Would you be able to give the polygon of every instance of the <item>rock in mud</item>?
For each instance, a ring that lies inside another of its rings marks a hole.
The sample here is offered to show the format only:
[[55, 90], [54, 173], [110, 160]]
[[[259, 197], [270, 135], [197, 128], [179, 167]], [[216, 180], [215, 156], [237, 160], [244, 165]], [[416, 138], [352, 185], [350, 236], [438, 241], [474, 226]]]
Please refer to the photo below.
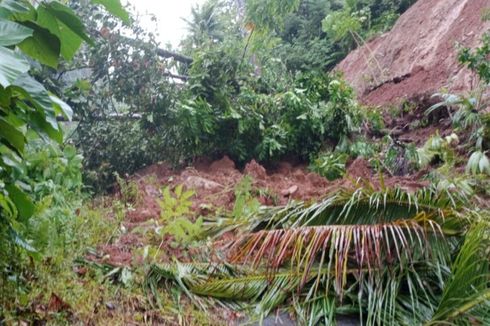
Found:
[[290, 187], [281, 191], [281, 195], [284, 196], [290, 196], [294, 194], [298, 191], [299, 187], [296, 185], [294, 185]]
[[189, 189], [197, 189], [214, 190], [218, 190], [223, 188], [223, 185], [220, 184], [211, 180], [206, 179], [198, 176], [189, 176], [184, 180], [183, 184]]

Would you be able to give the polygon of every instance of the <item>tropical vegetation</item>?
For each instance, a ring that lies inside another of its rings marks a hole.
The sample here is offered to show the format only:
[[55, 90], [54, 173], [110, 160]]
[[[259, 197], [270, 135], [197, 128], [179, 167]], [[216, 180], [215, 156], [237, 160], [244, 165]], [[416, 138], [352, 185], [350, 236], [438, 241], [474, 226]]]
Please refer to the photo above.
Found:
[[[260, 323], [277, 312], [285, 311], [300, 325], [332, 325], [346, 316], [366, 325], [490, 325], [490, 149], [490, 121], [488, 92], [490, 85], [490, 32], [485, 33], [478, 48], [457, 48], [460, 65], [471, 71], [478, 82], [469, 94], [434, 93], [435, 104], [425, 108], [416, 126], [438, 125], [438, 117], [449, 120], [449, 133], [436, 132], [422, 142], [402, 143], [385, 125], [388, 114], [395, 118], [415, 108], [408, 103], [392, 108], [362, 106], [341, 74], [332, 70], [349, 52], [389, 29], [416, 0], [286, 0], [205, 1], [186, 18], [188, 34], [177, 50], [157, 43], [158, 36], [142, 28], [135, 14], [116, 0], [66, 1], [0, 0], [0, 324], [48, 323], [53, 324], [148, 324], [213, 325], [230, 323], [223, 311], [233, 312], [242, 323]], [[216, 187], [216, 198], [232, 192], [233, 206], [195, 205], [196, 190], [185, 183], [174, 187], [170, 176], [163, 185], [158, 180], [129, 177], [143, 168], [168, 164], [177, 169], [195, 166], [204, 158], [212, 160], [227, 156], [241, 169], [250, 161], [273, 167], [284, 161], [295, 162], [328, 180], [331, 189], [318, 198], [281, 202], [271, 190], [257, 185], [252, 174], [237, 181], [233, 189], [206, 183], [206, 190]], [[159, 213], [140, 223], [126, 223], [145, 205], [149, 191], [154, 195]], [[348, 175], [351, 162], [364, 162], [373, 174], [356, 178]], [[101, 248], [108, 248], [123, 257], [124, 263], [113, 264]], [[134, 257], [125, 258], [128, 243], [135, 245]], [[373, 56], [365, 62], [382, 70]]]

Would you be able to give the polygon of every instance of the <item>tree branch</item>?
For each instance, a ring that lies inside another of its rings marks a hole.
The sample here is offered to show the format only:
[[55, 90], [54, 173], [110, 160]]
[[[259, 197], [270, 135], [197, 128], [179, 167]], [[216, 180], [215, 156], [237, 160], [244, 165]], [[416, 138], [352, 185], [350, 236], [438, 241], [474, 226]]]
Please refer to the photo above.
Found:
[[172, 58], [177, 61], [187, 64], [191, 64], [193, 60], [191, 57], [187, 57], [187, 56], [170, 51], [159, 48], [157, 50], [157, 54], [162, 57], [167, 58]]

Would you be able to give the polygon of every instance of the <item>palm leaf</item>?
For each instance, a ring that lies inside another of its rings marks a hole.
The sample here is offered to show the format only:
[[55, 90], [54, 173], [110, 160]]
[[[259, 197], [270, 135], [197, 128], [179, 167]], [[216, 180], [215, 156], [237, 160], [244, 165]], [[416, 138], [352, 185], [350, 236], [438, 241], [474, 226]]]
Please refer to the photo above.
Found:
[[[253, 303], [258, 316], [264, 316], [288, 298], [292, 298], [301, 321], [312, 325], [323, 322], [330, 325], [337, 314], [358, 312], [360, 320], [369, 325], [419, 325], [427, 322], [435, 324], [448, 320], [457, 324], [467, 324], [469, 317], [484, 324], [489, 318], [488, 240], [490, 236], [481, 228], [472, 229], [461, 247], [459, 241], [462, 237], [447, 237], [465, 234], [471, 221], [483, 220], [480, 216], [466, 213], [465, 196], [431, 187], [412, 192], [401, 189], [376, 188], [367, 183], [362, 187], [346, 188], [330, 194], [317, 203], [292, 202], [285, 206], [272, 208], [262, 207], [256, 217], [231, 220], [223, 218], [216, 234], [233, 230], [233, 223], [239, 224], [238, 229], [247, 232], [232, 243], [229, 253], [230, 265], [182, 264], [152, 267], [148, 277], [156, 290], [160, 283], [179, 287], [199, 305], [204, 306], [204, 301], [215, 300], [221, 304], [244, 308], [243, 302]], [[458, 258], [451, 264], [453, 253]]]
[[262, 229], [269, 229], [338, 224], [342, 225], [373, 224], [411, 218], [418, 213], [425, 213], [429, 218], [437, 221], [441, 226], [445, 234], [455, 234], [463, 232], [467, 223], [458, 213], [467, 201], [467, 197], [456, 192], [441, 191], [434, 187], [425, 188], [412, 192], [399, 187], [378, 189], [368, 182], [361, 183], [357, 182], [351, 187], [344, 187], [326, 195], [323, 199], [316, 203], [302, 202], [291, 202], [284, 206], [278, 207], [262, 207], [256, 216], [239, 219], [220, 217], [214, 220], [208, 220], [206, 224], [209, 234], [218, 236], [228, 231], [239, 230], [243, 232], [253, 232]]
[[[286, 264], [290, 264], [292, 270], [302, 270], [304, 277], [301, 284], [305, 284], [312, 268], [316, 261], [320, 261], [320, 269], [324, 265], [332, 268], [335, 281], [334, 287], [337, 293], [341, 296], [347, 280], [346, 271], [350, 268], [366, 269], [369, 275], [377, 270], [390, 267], [396, 264], [407, 265], [417, 260], [430, 258], [431, 254], [428, 238], [434, 241], [443, 241], [441, 230], [438, 224], [426, 218], [425, 214], [420, 214], [411, 220], [400, 220], [389, 223], [370, 225], [339, 225], [291, 228], [257, 232], [243, 237], [235, 242], [232, 248], [230, 259], [233, 263], [246, 263], [251, 262], [253, 266], [259, 266], [262, 261], [266, 261], [267, 266], [273, 272]], [[441, 257], [434, 255], [437, 259]]]
[[[241, 266], [233, 266], [222, 264], [207, 265], [203, 264], [184, 264], [177, 262], [176, 264], [162, 265], [152, 265], [146, 279], [147, 288], [152, 292], [158, 291], [158, 287], [162, 282], [165, 286], [176, 285], [190, 297], [197, 306], [205, 309], [205, 303], [196, 296], [218, 299], [222, 303], [234, 303], [238, 301], [260, 301], [255, 310], [258, 315], [266, 315], [285, 300], [292, 291], [297, 288], [300, 277], [296, 272], [284, 271], [271, 275], [264, 271], [252, 271]], [[158, 295], [153, 293], [154, 297]], [[310, 277], [314, 277], [313, 273]]]
[[490, 224], [483, 221], [474, 226], [468, 233], [456, 259], [452, 267], [452, 277], [445, 287], [439, 306], [432, 319], [432, 323], [435, 324], [444, 320], [453, 320], [472, 316], [474, 320], [482, 317], [481, 311], [477, 310], [475, 315], [472, 314], [473, 309], [483, 305], [486, 307], [486, 313], [482, 316], [490, 320]]
[[[182, 290], [201, 308], [207, 300], [212, 305], [220, 304], [237, 309], [243, 309], [248, 306], [239, 302], [246, 301], [254, 307], [256, 315], [260, 318], [267, 315], [290, 297], [296, 301], [295, 307], [297, 311], [302, 310], [302, 320], [308, 320], [307, 324], [316, 325], [319, 319], [330, 320], [338, 313], [360, 313], [360, 318], [366, 320], [368, 325], [380, 324], [392, 324], [401, 317], [397, 315], [401, 293], [404, 288], [410, 288], [414, 295], [404, 295], [409, 307], [432, 307], [432, 295], [422, 293], [432, 290], [419, 290], [429, 285], [439, 291], [438, 283], [432, 284], [423, 283], [426, 275], [434, 275], [434, 267], [423, 262], [414, 262], [412, 266], [402, 270], [397, 265], [392, 269], [379, 269], [376, 276], [372, 281], [362, 275], [357, 268], [345, 270], [353, 284], [347, 289], [343, 300], [339, 300], [335, 293], [328, 291], [318, 296], [311, 295], [316, 287], [316, 280], [319, 274], [323, 285], [332, 281], [333, 270], [315, 265], [306, 277], [306, 284], [302, 287], [302, 291], [298, 292], [298, 285], [305, 280], [305, 271], [281, 269], [274, 273], [264, 269], [252, 270], [236, 265], [224, 265], [186, 264], [178, 263], [171, 265], [152, 265], [146, 282], [153, 282], [156, 289], [163, 282], [164, 286], [177, 286]], [[411, 313], [407, 313], [403, 316], [405, 320], [420, 320], [407, 318]], [[428, 309], [430, 317], [434, 309]], [[194, 301], [198, 296], [201, 301]]]
[[410, 218], [422, 211], [427, 215], [442, 222], [447, 219], [457, 218], [457, 209], [462, 206], [465, 200], [459, 196], [449, 196], [432, 188], [424, 188], [412, 193], [399, 187], [378, 190], [370, 184], [364, 186], [357, 184], [355, 188], [343, 188], [328, 196], [320, 202], [311, 205], [305, 204], [281, 216], [275, 216], [276, 225], [291, 225], [292, 227], [308, 225], [355, 224], [370, 224]]

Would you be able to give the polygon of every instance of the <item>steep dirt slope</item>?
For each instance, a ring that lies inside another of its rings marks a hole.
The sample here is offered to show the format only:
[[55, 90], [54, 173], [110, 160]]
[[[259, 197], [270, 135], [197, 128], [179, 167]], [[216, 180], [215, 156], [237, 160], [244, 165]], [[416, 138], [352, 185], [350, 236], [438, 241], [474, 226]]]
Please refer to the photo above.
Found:
[[462, 68], [457, 62], [456, 44], [472, 47], [477, 45], [482, 34], [490, 29], [490, 22], [482, 22], [482, 14], [485, 9], [490, 7], [490, 0], [420, 0], [401, 16], [392, 30], [374, 39], [351, 53], [338, 65], [337, 69], [344, 72], [346, 78], [356, 90], [361, 101], [367, 104], [384, 104], [396, 102], [404, 98], [413, 98], [438, 91], [443, 87], [456, 92], [467, 90], [471, 87], [472, 77], [467, 69]]

